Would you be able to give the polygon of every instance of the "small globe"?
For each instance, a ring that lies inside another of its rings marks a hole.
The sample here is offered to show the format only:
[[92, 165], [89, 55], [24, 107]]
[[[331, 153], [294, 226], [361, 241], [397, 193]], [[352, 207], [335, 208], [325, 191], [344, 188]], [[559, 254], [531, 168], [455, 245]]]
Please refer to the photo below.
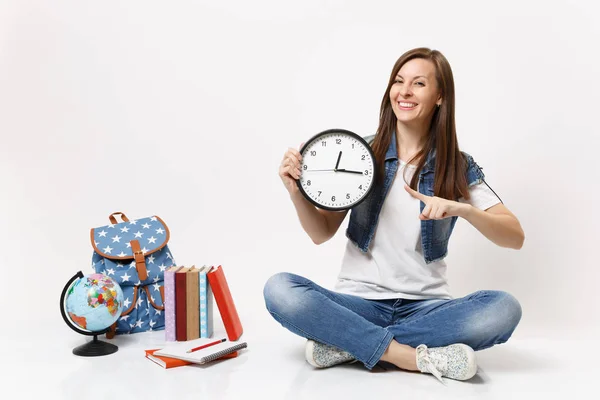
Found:
[[70, 286], [66, 295], [65, 306], [67, 314], [71, 323], [80, 328], [90, 332], [94, 332], [103, 331], [110, 327], [121, 315], [123, 308], [124, 296], [122, 290], [116, 281], [104, 274], [90, 274], [76, 279]]

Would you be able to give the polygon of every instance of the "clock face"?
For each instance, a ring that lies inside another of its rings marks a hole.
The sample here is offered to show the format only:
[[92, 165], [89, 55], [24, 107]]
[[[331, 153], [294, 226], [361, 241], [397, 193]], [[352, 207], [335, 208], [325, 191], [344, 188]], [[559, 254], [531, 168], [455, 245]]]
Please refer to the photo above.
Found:
[[368, 143], [355, 133], [345, 130], [333, 129], [319, 133], [306, 142], [300, 151], [302, 155], [301, 175], [297, 182], [299, 189], [308, 200], [319, 208], [335, 211], [350, 209], [366, 198], [373, 186], [375, 177], [375, 160], [374, 155]]

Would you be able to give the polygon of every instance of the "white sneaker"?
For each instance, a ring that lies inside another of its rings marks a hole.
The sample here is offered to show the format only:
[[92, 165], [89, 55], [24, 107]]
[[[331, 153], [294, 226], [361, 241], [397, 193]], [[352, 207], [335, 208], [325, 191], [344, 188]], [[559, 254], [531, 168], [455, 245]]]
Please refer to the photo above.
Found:
[[354, 357], [349, 353], [333, 346], [320, 343], [312, 340], [308, 340], [305, 349], [305, 358], [309, 364], [317, 368], [325, 368], [340, 364], [356, 361]]
[[453, 344], [445, 347], [429, 348], [426, 345], [422, 344], [416, 347], [416, 358], [417, 366], [421, 372], [433, 374], [437, 379], [444, 383], [442, 376], [457, 380], [467, 380], [473, 377], [477, 371], [477, 366], [474, 349], [464, 344]]

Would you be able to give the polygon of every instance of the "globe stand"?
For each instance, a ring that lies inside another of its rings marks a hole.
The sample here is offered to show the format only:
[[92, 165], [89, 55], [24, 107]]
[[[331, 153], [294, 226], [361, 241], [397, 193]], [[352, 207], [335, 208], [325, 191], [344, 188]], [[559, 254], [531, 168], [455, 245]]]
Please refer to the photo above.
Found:
[[60, 300], [60, 306], [61, 314], [65, 322], [71, 328], [78, 333], [89, 336], [93, 336], [93, 340], [82, 345], [78, 346], [73, 349], [73, 354], [80, 356], [85, 356], [87, 357], [108, 355], [114, 353], [118, 350], [118, 346], [102, 341], [98, 340], [98, 336], [109, 331], [108, 328], [102, 331], [86, 331], [79, 328], [74, 325], [67, 316], [65, 309], [65, 302], [66, 294], [70, 286], [76, 279], [80, 279], [84, 277], [83, 273], [80, 271], [73, 276], [65, 286], [62, 292]]
[[114, 353], [118, 350], [118, 346], [102, 341], [98, 340], [98, 335], [94, 335], [93, 340], [87, 343], [74, 348], [72, 353], [79, 356], [99, 356], [108, 355]]

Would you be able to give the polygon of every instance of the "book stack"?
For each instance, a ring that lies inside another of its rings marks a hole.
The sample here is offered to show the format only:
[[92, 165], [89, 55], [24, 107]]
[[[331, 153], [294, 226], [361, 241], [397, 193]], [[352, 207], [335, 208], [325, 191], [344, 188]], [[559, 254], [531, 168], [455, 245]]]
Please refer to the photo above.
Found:
[[173, 266], [165, 270], [165, 341], [186, 341], [201, 338], [210, 338], [213, 334], [213, 322], [212, 308], [213, 298], [211, 289], [206, 276], [213, 268], [208, 266], [198, 267]]
[[[221, 340], [230, 342], [206, 351], [219, 350], [218, 359], [235, 357], [240, 348], [238, 340], [243, 332], [242, 325], [224, 274], [222, 266], [208, 266], [199, 267], [174, 266], [167, 269], [164, 274], [165, 302], [165, 338], [167, 342], [208, 343], [207, 339], [213, 337], [213, 298], [217, 305], [218, 312], [221, 317], [228, 337]], [[173, 350], [173, 345], [167, 348], [147, 350], [145, 354], [147, 358], [166, 368], [194, 363], [194, 357], [190, 360], [179, 357], [179, 361], [167, 359], [170, 354], [161, 352]], [[186, 343], [174, 348], [178, 351], [173, 355], [178, 356], [180, 350], [189, 347]], [[207, 359], [204, 353], [203, 360]]]

